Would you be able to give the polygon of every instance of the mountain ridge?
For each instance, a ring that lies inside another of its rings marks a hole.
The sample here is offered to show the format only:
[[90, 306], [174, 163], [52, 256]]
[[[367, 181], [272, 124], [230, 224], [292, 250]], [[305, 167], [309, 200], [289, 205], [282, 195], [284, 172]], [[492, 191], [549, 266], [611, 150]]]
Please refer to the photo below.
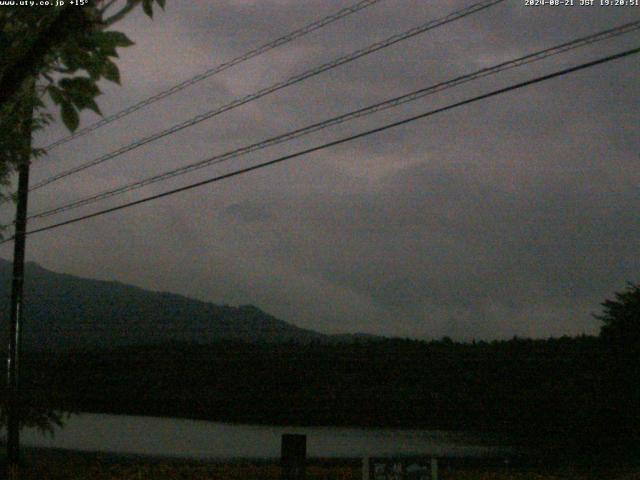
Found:
[[[293, 342], [297, 343], [358, 341], [375, 337], [364, 334], [324, 334], [283, 321], [252, 305], [233, 306], [216, 304], [169, 292], [157, 292], [115, 281], [96, 280], [51, 271], [34, 262], [27, 262], [25, 266], [25, 320], [23, 328], [23, 347], [30, 350], [54, 350], [85, 349], [179, 342], [204, 344], [222, 340], [235, 340], [247, 342]], [[0, 305], [0, 316], [6, 325], [8, 321], [12, 263], [0, 257], [0, 294], [7, 300]], [[0, 337], [6, 346], [7, 329], [3, 328]]]

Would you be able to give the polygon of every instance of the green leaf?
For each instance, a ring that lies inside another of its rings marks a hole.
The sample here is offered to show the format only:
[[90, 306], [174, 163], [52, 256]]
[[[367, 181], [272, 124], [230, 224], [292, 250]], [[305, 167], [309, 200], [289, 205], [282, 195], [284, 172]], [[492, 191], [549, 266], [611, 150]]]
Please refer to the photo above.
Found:
[[33, 158], [38, 158], [43, 156], [47, 153], [45, 149], [39, 148], [32, 148], [31, 154]]
[[61, 70], [72, 73], [78, 70], [80, 67], [78, 60], [74, 54], [70, 49], [65, 49], [60, 52], [60, 59], [62, 63], [67, 68], [60, 67]]
[[104, 78], [117, 84], [120, 84], [121, 81], [120, 74], [118, 67], [111, 61], [107, 60], [102, 67], [102, 73]]
[[72, 132], [76, 130], [79, 124], [79, 117], [77, 111], [70, 103], [66, 102], [61, 105], [61, 116], [64, 123], [67, 128]]
[[96, 80], [86, 77], [76, 77], [72, 78], [66, 78], [59, 81], [59, 85], [71, 99], [79, 99], [82, 97], [92, 98], [101, 93], [96, 84]]
[[84, 68], [86, 64], [90, 63], [92, 60], [91, 54], [81, 48], [76, 44], [71, 43], [71, 44], [66, 45], [60, 53], [60, 58], [62, 61], [70, 70], [75, 71], [81, 68]]
[[106, 50], [117, 47], [127, 47], [135, 44], [124, 33], [115, 31], [97, 31], [92, 34], [91, 39], [93, 43], [101, 49]]
[[160, 7], [164, 10], [165, 9], [166, 1], [167, 0], [156, 0], [156, 1]]
[[67, 101], [65, 98], [64, 93], [62, 90], [54, 85], [52, 85], [47, 88], [47, 90], [51, 98], [55, 104], [59, 105]]
[[99, 115], [102, 115], [102, 113], [99, 107], [95, 101], [94, 99], [91, 99], [86, 102], [86, 108], [87, 108], [93, 111]]
[[103, 64], [106, 60], [105, 58], [101, 58], [94, 56], [89, 63], [85, 64], [85, 69], [93, 80], [98, 80], [102, 74], [103, 68]]
[[106, 57], [110, 57], [119, 58], [119, 54], [117, 52], [115, 48], [103, 48], [100, 52], [101, 55]]
[[151, 19], [153, 16], [153, 10], [152, 6], [153, 4], [153, 0], [143, 0], [142, 5], [144, 13], [150, 17]]
[[[102, 114], [94, 99], [100, 92], [95, 79], [84, 77], [76, 77], [74, 78], [67, 78], [60, 80], [59, 85], [61, 88], [57, 91], [53, 90], [53, 95], [57, 96], [58, 100], [62, 100], [61, 105], [63, 107], [67, 104], [79, 112], [85, 109], [89, 109], [100, 115]], [[70, 117], [70, 112], [62, 112]]]

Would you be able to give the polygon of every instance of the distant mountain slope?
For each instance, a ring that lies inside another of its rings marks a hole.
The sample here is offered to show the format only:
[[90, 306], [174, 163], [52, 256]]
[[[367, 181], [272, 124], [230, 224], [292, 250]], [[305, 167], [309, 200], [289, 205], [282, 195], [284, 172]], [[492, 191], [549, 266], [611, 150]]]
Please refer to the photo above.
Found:
[[[56, 349], [105, 347], [138, 344], [154, 344], [170, 342], [187, 342], [208, 343], [222, 339], [235, 339], [252, 342], [271, 342], [292, 341], [296, 342], [331, 341], [331, 336], [300, 328], [276, 318], [251, 305], [237, 307], [216, 305], [174, 294], [153, 292], [120, 283], [87, 279], [49, 271], [34, 263], [26, 263], [25, 296], [26, 300], [23, 345], [27, 349]], [[12, 263], [0, 258], [0, 320], [0, 338], [6, 346]]]

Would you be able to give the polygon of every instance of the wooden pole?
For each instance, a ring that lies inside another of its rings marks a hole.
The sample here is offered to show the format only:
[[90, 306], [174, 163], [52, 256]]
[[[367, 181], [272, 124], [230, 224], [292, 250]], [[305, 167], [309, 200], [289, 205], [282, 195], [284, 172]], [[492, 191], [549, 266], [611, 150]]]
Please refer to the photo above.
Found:
[[17, 470], [20, 459], [20, 377], [20, 345], [23, 314], [23, 297], [27, 207], [28, 198], [32, 116], [33, 112], [30, 95], [28, 95], [24, 110], [24, 128], [23, 133], [28, 139], [28, 150], [18, 167], [19, 172], [15, 224], [12, 285], [7, 366], [7, 391], [8, 395], [7, 406], [7, 448], [8, 466], [13, 476]]

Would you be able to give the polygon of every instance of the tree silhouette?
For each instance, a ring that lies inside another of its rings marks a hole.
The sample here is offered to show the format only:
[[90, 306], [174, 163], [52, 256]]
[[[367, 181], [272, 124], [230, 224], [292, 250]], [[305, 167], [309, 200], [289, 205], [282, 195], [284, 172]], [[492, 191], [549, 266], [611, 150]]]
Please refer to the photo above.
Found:
[[603, 322], [600, 334], [602, 339], [608, 342], [629, 348], [636, 351], [640, 342], [640, 284], [634, 284], [629, 282], [626, 291], [615, 293], [615, 300], [605, 300], [602, 304], [605, 313], [595, 316]]
[[595, 317], [603, 322], [600, 334], [602, 345], [602, 358], [600, 366], [602, 392], [601, 390], [602, 419], [613, 437], [625, 440], [628, 445], [636, 445], [640, 434], [640, 385], [637, 380], [640, 369], [640, 284], [628, 283], [626, 290], [615, 293], [615, 299], [602, 302], [604, 313]]

